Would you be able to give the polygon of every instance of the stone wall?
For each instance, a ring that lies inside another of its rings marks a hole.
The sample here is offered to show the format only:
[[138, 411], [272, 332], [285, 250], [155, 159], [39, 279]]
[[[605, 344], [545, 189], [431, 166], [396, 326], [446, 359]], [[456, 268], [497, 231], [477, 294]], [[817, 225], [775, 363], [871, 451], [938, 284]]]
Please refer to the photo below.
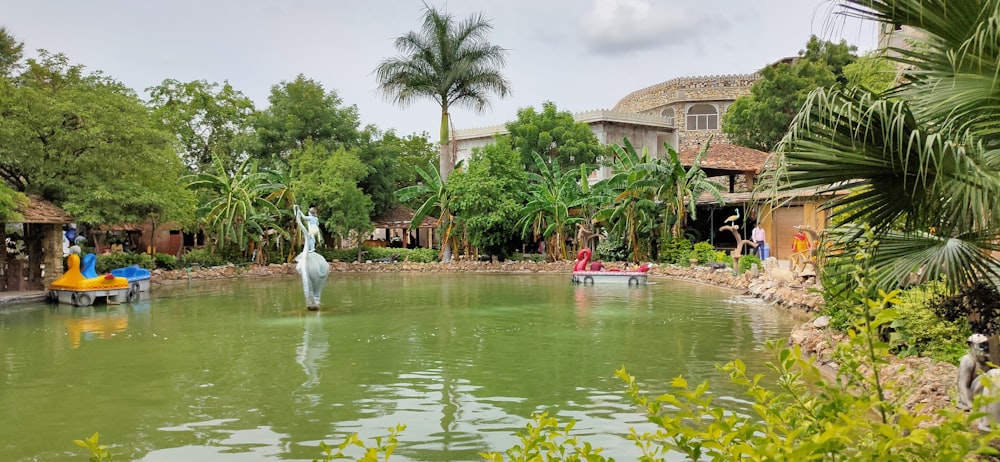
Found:
[[[677, 78], [635, 91], [621, 99], [612, 110], [616, 111], [644, 113], [650, 113], [666, 106], [678, 102], [711, 101], [721, 100], [730, 102], [738, 97], [748, 93], [751, 85], [762, 77], [758, 73], [746, 74], [690, 77]], [[677, 112], [678, 126], [680, 121], [681, 112]]]

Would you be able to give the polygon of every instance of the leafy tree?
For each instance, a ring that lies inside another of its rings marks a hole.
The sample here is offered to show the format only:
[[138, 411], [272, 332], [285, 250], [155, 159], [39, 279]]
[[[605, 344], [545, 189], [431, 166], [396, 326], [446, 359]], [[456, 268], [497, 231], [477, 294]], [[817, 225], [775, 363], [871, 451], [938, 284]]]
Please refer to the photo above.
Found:
[[362, 191], [370, 197], [373, 204], [372, 216], [378, 216], [392, 209], [398, 202], [394, 192], [400, 188], [401, 178], [407, 173], [404, 165], [399, 161], [403, 154], [404, 144], [393, 132], [382, 132], [373, 126], [368, 126], [361, 134], [360, 146], [356, 151], [360, 160], [365, 167], [365, 174], [358, 184]]
[[669, 155], [666, 159], [655, 161], [654, 170], [663, 174], [663, 179], [657, 195], [661, 203], [665, 204], [665, 213], [672, 218], [673, 225], [671, 234], [673, 238], [681, 238], [687, 223], [687, 217], [696, 218], [697, 200], [703, 193], [709, 193], [719, 203], [725, 202], [721, 194], [722, 185], [709, 180], [706, 173], [700, 167], [700, 160], [708, 150], [711, 140], [708, 140], [701, 148], [694, 161], [692, 166], [685, 168], [682, 164], [677, 153], [669, 144], [664, 143]]
[[771, 177], [778, 190], [812, 187], [839, 194], [825, 204], [833, 212], [834, 226], [829, 228], [833, 249], [849, 259], [860, 251], [854, 241], [868, 227], [878, 245], [871, 258], [879, 272], [881, 288], [894, 287], [919, 270], [927, 279], [943, 278], [952, 290], [966, 288], [980, 280], [996, 286], [1000, 235], [1000, 184], [996, 146], [1000, 145], [1000, 84], [996, 76], [1000, 73], [1000, 30], [993, 26], [1000, 20], [1000, 0], [957, 2], [906, 0], [848, 0], [844, 3], [855, 14], [889, 25], [900, 25], [915, 30], [912, 48], [891, 50], [885, 57], [903, 68], [900, 83], [885, 94], [876, 94], [864, 88], [813, 90], [778, 150], [778, 163]]
[[307, 141], [302, 150], [294, 155], [295, 162], [291, 174], [296, 198], [304, 206], [316, 206], [324, 229], [344, 239], [350, 239], [357, 242], [359, 251], [361, 242], [368, 236], [373, 228], [370, 217], [373, 209], [372, 200], [359, 188], [359, 182], [367, 173], [366, 167], [355, 152], [341, 148], [331, 151], [319, 143]]
[[656, 193], [661, 183], [650, 170], [651, 159], [647, 149], [643, 148], [642, 153], [637, 153], [626, 137], [621, 145], [613, 145], [614, 154], [613, 176], [603, 181], [608, 195], [606, 206], [595, 213], [595, 219], [605, 224], [612, 234], [619, 237], [627, 243], [636, 262], [649, 259], [653, 232], [656, 228], [658, 211]]
[[194, 200], [178, 180], [184, 170], [171, 141], [171, 134], [156, 126], [148, 110], [133, 91], [99, 73], [85, 74], [83, 66], [71, 65], [64, 55], [54, 55], [42, 50], [38, 58], [26, 61], [23, 73], [11, 79], [2, 78], [0, 122], [0, 175], [8, 186], [17, 191], [39, 194], [61, 206], [81, 223], [137, 223], [154, 216], [163, 219], [189, 220]]
[[[417, 168], [427, 165], [435, 161], [438, 153], [434, 146], [429, 140], [429, 136], [426, 132], [421, 134], [413, 134], [399, 138], [393, 130], [389, 130], [382, 137], [380, 141], [394, 151], [398, 153], [395, 162], [400, 169], [395, 190], [411, 185], [417, 184], [422, 179], [417, 172]], [[412, 202], [404, 204], [413, 209], [419, 207], [419, 203]]]
[[326, 91], [321, 84], [300, 74], [292, 81], [272, 86], [269, 98], [269, 107], [258, 115], [253, 125], [258, 136], [257, 145], [253, 150], [256, 156], [268, 165], [273, 167], [286, 166], [293, 162], [289, 157], [303, 148], [309, 139], [331, 150], [343, 147], [358, 147], [360, 119], [356, 105], [343, 106], [343, 102], [335, 91]]
[[239, 138], [248, 136], [250, 121], [256, 111], [252, 100], [233, 88], [228, 82], [221, 85], [201, 80], [184, 83], [168, 78], [157, 86], [147, 89], [150, 93], [154, 117], [162, 123], [165, 128], [177, 136], [184, 162], [195, 171], [210, 171], [213, 167], [213, 158], [219, 158], [230, 172], [235, 168], [244, 152], [238, 145]]
[[382, 61], [374, 71], [381, 92], [396, 103], [405, 107], [418, 99], [429, 98], [441, 107], [439, 177], [446, 182], [455, 165], [449, 146], [450, 109], [455, 106], [465, 106], [481, 111], [489, 105], [489, 95], [496, 94], [502, 97], [508, 96], [510, 84], [501, 73], [506, 60], [506, 50], [488, 42], [488, 35], [493, 26], [480, 13], [460, 22], [451, 15], [426, 5], [419, 33], [413, 31], [395, 39], [394, 45], [399, 55]]
[[844, 75], [849, 85], [862, 87], [874, 93], [881, 93], [891, 88], [895, 83], [898, 72], [895, 65], [890, 61], [879, 55], [872, 53], [859, 57], [856, 61], [844, 66]]
[[0, 27], [0, 76], [13, 76], [21, 62], [23, 55], [24, 44], [16, 39], [5, 27]]
[[853, 61], [855, 48], [842, 41], [838, 44], [822, 41], [812, 36], [807, 44], [807, 49], [799, 52], [799, 57], [791, 62], [783, 62], [766, 67], [760, 71], [762, 78], [752, 85], [750, 94], [739, 97], [729, 108], [724, 116], [722, 129], [730, 141], [736, 144], [768, 152], [772, 151], [787, 130], [792, 120], [805, 100], [809, 92], [818, 87], [830, 86], [847, 79], [842, 74], [843, 67]]
[[549, 165], [557, 165], [564, 168], [584, 164], [595, 164], [597, 159], [606, 151], [587, 124], [576, 121], [569, 111], [558, 111], [555, 104], [551, 102], [544, 102], [540, 114], [532, 106], [517, 110], [517, 120], [506, 123], [510, 143], [519, 154], [526, 168], [539, 174], [532, 152], [538, 152]]
[[456, 171], [447, 185], [451, 193], [451, 206], [472, 246], [501, 260], [505, 259], [521, 242], [516, 231], [516, 225], [523, 206], [524, 187], [526, 176], [520, 161], [509, 146], [495, 143], [474, 151], [466, 169]]
[[249, 242], [260, 242], [265, 230], [276, 227], [276, 218], [279, 212], [275, 204], [268, 200], [269, 195], [284, 188], [283, 184], [277, 182], [278, 177], [273, 172], [259, 170], [257, 160], [249, 159], [242, 162], [231, 174], [222, 160], [215, 159], [215, 173], [204, 172], [191, 175], [185, 178], [187, 186], [190, 190], [204, 192], [203, 201], [199, 207], [199, 216], [203, 221], [209, 234], [213, 252], [219, 249], [226, 251], [237, 251], [249, 254], [252, 250]]
[[520, 218], [517, 224], [523, 238], [530, 234], [533, 239], [542, 239], [547, 243], [546, 252], [551, 259], [555, 260], [568, 258], [565, 240], [572, 232], [572, 225], [590, 221], [579, 210], [589, 198], [581, 188], [581, 183], [587, 186], [586, 177], [589, 172], [585, 167], [581, 167], [582, 182], [577, 182], [576, 169], [560, 169], [556, 166], [551, 166], [536, 152], [532, 152], [538, 173], [529, 172], [528, 200], [520, 214]]
[[436, 213], [438, 221], [438, 226], [443, 244], [442, 253], [449, 252], [446, 256], [442, 256], [442, 261], [451, 261], [451, 243], [454, 239], [453, 234], [454, 218], [451, 207], [451, 194], [446, 184], [442, 181], [438, 170], [431, 164], [424, 168], [417, 167], [416, 171], [422, 180], [416, 184], [405, 187], [397, 191], [397, 195], [400, 201], [405, 203], [414, 200], [422, 200], [421, 205], [414, 211], [414, 215], [411, 221], [410, 229], [417, 228], [424, 218]]

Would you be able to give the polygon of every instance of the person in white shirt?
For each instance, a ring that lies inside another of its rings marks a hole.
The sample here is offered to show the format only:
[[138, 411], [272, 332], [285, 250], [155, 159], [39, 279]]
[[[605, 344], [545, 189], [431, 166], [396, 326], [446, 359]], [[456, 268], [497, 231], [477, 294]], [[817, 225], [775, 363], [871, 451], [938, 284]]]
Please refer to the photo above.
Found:
[[761, 255], [760, 251], [765, 242], [765, 232], [760, 223], [757, 223], [751, 234], [751, 240], [757, 245], [754, 249], [754, 254], [759, 257]]

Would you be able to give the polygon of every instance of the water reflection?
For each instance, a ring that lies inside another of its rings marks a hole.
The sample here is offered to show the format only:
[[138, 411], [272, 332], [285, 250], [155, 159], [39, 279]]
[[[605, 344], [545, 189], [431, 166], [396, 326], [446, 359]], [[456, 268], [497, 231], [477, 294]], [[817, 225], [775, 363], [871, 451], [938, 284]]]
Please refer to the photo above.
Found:
[[644, 432], [651, 429], [626, 396], [613, 371], [624, 364], [653, 397], [668, 390], [671, 378], [682, 374], [692, 384], [711, 379], [713, 392], [734, 411], [747, 412], [745, 403], [725, 397], [738, 395], [714, 364], [741, 357], [751, 371], [764, 371], [760, 346], [766, 339], [786, 336], [794, 322], [783, 320], [787, 313], [734, 297], [732, 292], [692, 284], [665, 282], [639, 287], [574, 286], [562, 275], [491, 275], [360, 274], [332, 276], [324, 291], [324, 310], [311, 313], [302, 309], [298, 278], [212, 282], [161, 288], [141, 304], [79, 310], [40, 304], [35, 310], [0, 311], [1, 408], [19, 420], [0, 437], [6, 460], [65, 460], [65, 443], [99, 430], [102, 442], [113, 443], [120, 460], [252, 461], [316, 459], [318, 442], [338, 443], [355, 431], [368, 442], [399, 423], [407, 426], [393, 461], [479, 460], [478, 452], [501, 451], [519, 442], [515, 435], [535, 412], [547, 411], [565, 423], [576, 418], [575, 435], [605, 449], [605, 455], [631, 461], [641, 455], [625, 435], [631, 425]]
[[83, 340], [89, 340], [109, 339], [120, 333], [124, 333], [128, 326], [129, 319], [126, 305], [89, 306], [85, 307], [71, 307], [60, 305], [58, 312], [68, 317], [64, 322], [68, 338], [73, 349], [79, 348]]

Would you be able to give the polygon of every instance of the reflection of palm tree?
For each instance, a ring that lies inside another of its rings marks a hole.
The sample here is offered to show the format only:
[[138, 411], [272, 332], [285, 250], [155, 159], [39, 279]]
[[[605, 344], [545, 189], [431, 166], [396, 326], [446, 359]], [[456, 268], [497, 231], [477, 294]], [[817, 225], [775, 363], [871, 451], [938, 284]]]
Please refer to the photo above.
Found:
[[954, 289], [982, 280], [994, 283], [1000, 261], [992, 254], [1000, 224], [1000, 176], [997, 169], [996, 145], [1000, 142], [1000, 112], [997, 108], [1000, 30], [996, 28], [998, 2], [927, 2], [919, 0], [843, 1], [852, 14], [877, 21], [891, 29], [916, 31], [909, 40], [911, 49], [891, 49], [886, 58], [897, 62], [903, 70], [899, 86], [882, 95], [861, 88], [813, 90], [777, 151], [778, 163], [773, 178], [782, 178], [780, 189], [819, 188], [835, 193], [827, 205], [835, 218], [827, 236], [840, 255], [850, 256], [859, 250], [862, 222], [872, 229], [879, 247], [870, 260], [881, 271], [883, 286], [895, 286], [917, 268], [927, 269], [929, 279], [941, 277]]

